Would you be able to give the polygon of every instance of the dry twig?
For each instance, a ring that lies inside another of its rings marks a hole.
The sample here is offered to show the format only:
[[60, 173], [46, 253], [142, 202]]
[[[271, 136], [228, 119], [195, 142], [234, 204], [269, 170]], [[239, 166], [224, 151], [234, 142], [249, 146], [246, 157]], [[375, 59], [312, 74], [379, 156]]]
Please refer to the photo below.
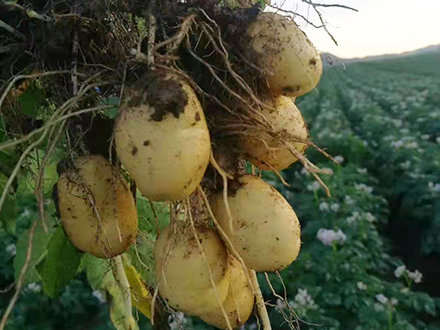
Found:
[[22, 40], [26, 40], [26, 39], [25, 35], [20, 32], [12, 27], [6, 23], [4, 21], [0, 20], [0, 28], [2, 28], [4, 29], [18, 38]]

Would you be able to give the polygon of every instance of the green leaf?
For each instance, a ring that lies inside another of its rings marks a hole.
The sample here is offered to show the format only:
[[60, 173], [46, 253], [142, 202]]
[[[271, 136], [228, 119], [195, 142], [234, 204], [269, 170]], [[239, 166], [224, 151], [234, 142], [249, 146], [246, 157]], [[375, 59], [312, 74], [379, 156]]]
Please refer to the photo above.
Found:
[[[11, 233], [11, 234], [15, 233], [15, 223], [17, 214], [16, 199], [10, 196], [7, 196], [0, 213], [0, 223], [1, 227], [3, 227], [7, 233]], [[0, 187], [1, 189], [1, 184]]]
[[52, 237], [49, 243], [47, 257], [44, 266], [43, 274], [42, 278], [43, 282], [43, 289], [47, 295], [53, 298], [59, 294], [64, 286], [68, 284], [75, 275], [80, 263], [82, 255], [72, 244], [66, 236], [62, 227], [58, 227], [55, 233]]
[[104, 110], [104, 111], [108, 116], [109, 118], [114, 119], [118, 113], [119, 97], [112, 96], [112, 97], [105, 98], [104, 97], [100, 103], [104, 105], [114, 105], [114, 107]]
[[0, 151], [0, 172], [4, 174], [8, 179], [15, 167], [15, 166], [19, 159], [19, 156], [13, 153], [9, 153], [2, 151]]
[[19, 96], [19, 100], [21, 105], [22, 111], [23, 114], [28, 115], [33, 117], [37, 117], [38, 113], [38, 109], [41, 104], [44, 100], [44, 98], [43, 91], [33, 86], [32, 86], [26, 90], [23, 94]]
[[85, 269], [90, 286], [95, 290], [102, 288], [102, 284], [103, 280], [107, 273], [111, 270], [109, 260], [97, 258], [89, 254], [85, 254], [82, 260], [83, 268]]
[[7, 139], [6, 127], [5, 123], [3, 119], [3, 116], [0, 116], [0, 143], [3, 142], [5, 142]]
[[433, 316], [435, 316], [437, 314], [436, 311], [435, 304], [433, 300], [426, 302], [424, 307], [426, 312], [432, 315]]
[[[35, 267], [43, 260], [47, 253], [47, 245], [53, 234], [54, 233], [45, 233], [40, 224], [35, 229], [32, 247], [32, 251], [30, 259], [24, 281], [24, 285], [31, 283], [37, 282], [41, 280], [41, 278], [37, 271]], [[18, 280], [21, 271], [24, 265], [26, 258], [27, 253], [28, 245], [29, 234], [30, 230], [25, 230], [20, 236], [16, 245], [16, 255], [14, 259], [14, 263], [15, 279]]]
[[46, 258], [45, 258], [35, 266], [35, 268], [37, 271], [40, 277], [42, 278], [44, 273], [44, 267]]

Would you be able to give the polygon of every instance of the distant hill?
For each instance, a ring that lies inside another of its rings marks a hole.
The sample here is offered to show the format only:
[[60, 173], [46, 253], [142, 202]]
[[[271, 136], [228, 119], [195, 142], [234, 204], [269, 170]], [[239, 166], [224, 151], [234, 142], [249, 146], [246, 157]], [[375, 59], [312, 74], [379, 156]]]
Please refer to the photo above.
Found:
[[329, 65], [344, 64], [363, 61], [375, 61], [392, 59], [403, 58], [413, 56], [428, 54], [438, 53], [440, 57], [440, 45], [432, 45], [424, 48], [406, 52], [398, 54], [388, 54], [373, 56], [369, 56], [361, 58], [343, 59], [329, 53], [322, 53], [322, 57], [324, 61], [324, 65]]

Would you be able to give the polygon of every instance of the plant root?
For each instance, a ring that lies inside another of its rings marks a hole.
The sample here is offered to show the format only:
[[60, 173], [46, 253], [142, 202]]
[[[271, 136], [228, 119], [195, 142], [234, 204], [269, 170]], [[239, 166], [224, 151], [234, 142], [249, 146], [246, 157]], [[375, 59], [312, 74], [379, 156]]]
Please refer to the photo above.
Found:
[[231, 233], [235, 232], [233, 225], [233, 220], [229, 205], [228, 198], [228, 178], [233, 179], [233, 177], [220, 168], [214, 157], [213, 152], [211, 152], [211, 156], [210, 161], [211, 165], [215, 168], [222, 178], [223, 180], [223, 199], [227, 213], [229, 221], [229, 228], [231, 232]]
[[255, 296], [256, 300], [256, 304], [260, 320], [262, 321], [263, 329], [266, 330], [272, 330], [270, 321], [264, 300], [261, 291], [258, 281], [256, 273], [254, 270], [250, 270], [250, 276], [257, 293]]
[[186, 202], [185, 206], [191, 225], [192, 230], [198, 246], [199, 250], [202, 255], [207, 267], [209, 274], [210, 280], [216, 296], [217, 301], [219, 304], [226, 322], [228, 329], [229, 330], [233, 330], [225, 309], [218, 293], [217, 287], [214, 280], [212, 275], [212, 271], [202, 246], [196, 229], [194, 223], [191, 212], [189, 199], [187, 199]]

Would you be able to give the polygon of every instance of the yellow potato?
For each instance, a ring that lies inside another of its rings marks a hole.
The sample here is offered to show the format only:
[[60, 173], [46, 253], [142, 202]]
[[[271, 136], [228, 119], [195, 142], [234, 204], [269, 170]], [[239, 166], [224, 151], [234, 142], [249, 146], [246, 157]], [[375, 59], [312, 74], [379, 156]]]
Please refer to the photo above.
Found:
[[227, 197], [233, 221], [233, 227], [231, 232], [230, 224], [222, 194], [219, 193], [213, 197], [211, 204], [212, 210], [220, 225], [229, 237], [234, 247], [242, 257], [248, 267], [260, 272], [280, 270], [290, 265], [298, 256], [301, 244], [300, 235], [300, 224], [294, 210], [279, 192], [260, 178], [250, 175], [244, 175], [237, 180], [238, 187]]
[[194, 191], [201, 181], [208, 164], [211, 150], [210, 138], [203, 110], [193, 90], [187, 83], [172, 76], [161, 78], [165, 83], [171, 81], [175, 84], [157, 91], [169, 106], [179, 110], [179, 104], [182, 100], [175, 101], [176, 98], [187, 98], [187, 103], [181, 109], [180, 113], [165, 112], [165, 109], [158, 109], [146, 103], [133, 105], [130, 101], [125, 102], [115, 127], [115, 138], [117, 154], [123, 165], [134, 179], [138, 188], [146, 198], [156, 201], [174, 201], [184, 199]]
[[76, 169], [70, 169], [61, 175], [57, 186], [58, 190], [59, 208], [64, 229], [71, 242], [80, 250], [101, 258], [113, 257], [123, 253], [134, 241], [137, 235], [138, 223], [136, 207], [130, 190], [124, 179], [119, 175], [118, 170], [114, 167], [101, 155], [88, 155], [76, 159], [75, 163]]
[[208, 265], [212, 272], [212, 277], [221, 301], [225, 299], [229, 288], [228, 257], [228, 252], [221, 239], [213, 229], [201, 226], [196, 227], [200, 243], [206, 257], [206, 261], [200, 250], [191, 228], [186, 222], [179, 221], [173, 226], [167, 227], [159, 236], [155, 246], [155, 263], [156, 285], [159, 285], [159, 293], [170, 306], [188, 314], [195, 315], [214, 308], [218, 304], [215, 291], [210, 279]]
[[312, 91], [318, 83], [322, 74], [322, 61], [319, 53], [305, 34], [294, 22], [281, 15], [274, 13], [265, 12], [259, 15], [257, 19], [248, 27], [248, 34], [251, 38], [251, 47], [260, 55], [262, 67], [270, 73], [267, 74], [269, 90], [273, 95], [300, 96]]
[[[233, 328], [236, 328], [244, 324], [248, 319], [252, 312], [254, 303], [254, 296], [250, 285], [241, 263], [231, 256], [230, 255], [229, 262], [230, 281], [229, 290], [226, 299], [222, 304], [230, 323]], [[199, 315], [200, 318], [209, 324], [221, 329], [227, 329], [227, 323], [219, 304], [216, 308], [208, 312]]]
[[[244, 153], [246, 159], [259, 168], [265, 170], [283, 170], [299, 159], [291, 152], [290, 146], [294, 147], [301, 155], [305, 152], [307, 145], [299, 142], [295, 142], [295, 137], [304, 140], [308, 140], [309, 134], [307, 126], [299, 110], [291, 99], [283, 96], [279, 96], [265, 102], [265, 104], [276, 109], [274, 110], [263, 108], [262, 113], [272, 125], [274, 129], [275, 136], [267, 133], [256, 132], [256, 134], [252, 134], [252, 130], [248, 135], [241, 135], [238, 143], [240, 148]], [[291, 146], [286, 145], [287, 141]]]

